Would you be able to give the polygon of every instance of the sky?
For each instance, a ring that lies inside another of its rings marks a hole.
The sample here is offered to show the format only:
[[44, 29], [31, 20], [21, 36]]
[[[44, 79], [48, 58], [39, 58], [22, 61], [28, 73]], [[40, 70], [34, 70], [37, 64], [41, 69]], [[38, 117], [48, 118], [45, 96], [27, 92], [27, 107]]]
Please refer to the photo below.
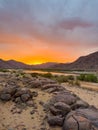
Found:
[[61, 62], [63, 63], [68, 62], [72, 62], [82, 55], [86, 55], [93, 52], [98, 51], [98, 0], [0, 0], [0, 58], [5, 60], [14, 59], [29, 64], [37, 64], [45, 62]]

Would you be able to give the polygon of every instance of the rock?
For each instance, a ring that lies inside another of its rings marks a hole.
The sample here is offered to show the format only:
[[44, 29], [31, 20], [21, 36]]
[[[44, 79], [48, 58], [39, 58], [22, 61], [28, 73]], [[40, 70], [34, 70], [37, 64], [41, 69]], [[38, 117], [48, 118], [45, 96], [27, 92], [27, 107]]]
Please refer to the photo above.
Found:
[[33, 97], [37, 97], [38, 96], [38, 92], [33, 91], [32, 93]]
[[17, 109], [16, 112], [17, 113], [19, 114], [22, 113], [22, 109]]
[[28, 94], [31, 98], [33, 96], [31, 91], [29, 89], [25, 88], [22, 88], [18, 89], [14, 96], [14, 98], [19, 97], [24, 94]]
[[84, 117], [78, 115], [74, 115], [70, 117], [68, 117], [66, 118], [63, 126], [63, 130], [93, 130], [93, 128], [90, 121]]
[[63, 118], [59, 116], [51, 116], [49, 117], [48, 118], [48, 122], [50, 126], [62, 126], [63, 124], [64, 118]]
[[39, 103], [42, 107], [44, 104], [44, 102], [43, 101], [39, 101]]
[[30, 113], [32, 116], [35, 112], [35, 110], [32, 110]]
[[26, 102], [30, 99], [30, 95], [28, 94], [22, 94], [21, 96], [21, 100], [24, 102]]
[[22, 130], [27, 130], [27, 128], [22, 128]]
[[90, 123], [91, 121], [93, 125], [98, 128], [98, 109], [93, 108], [91, 107], [92, 108], [81, 109], [77, 109], [76, 112], [78, 114], [84, 115], [89, 121], [90, 119]]
[[84, 109], [78, 109], [75, 111], [69, 113], [65, 119], [63, 127], [63, 130], [71, 130], [69, 129], [76, 130], [98, 130], [98, 110], [96, 109], [91, 108], [88, 108]]
[[17, 90], [17, 87], [5, 87], [7, 88], [3, 88], [3, 91], [2, 89], [0, 93], [5, 94], [11, 94], [9, 95], [13, 96]]
[[64, 111], [68, 111], [69, 113], [70, 109], [70, 106], [62, 102], [58, 102], [54, 104], [54, 107], [57, 109]]
[[77, 97], [73, 95], [69, 92], [67, 91], [63, 91], [65, 92], [60, 92], [52, 98], [50, 102], [52, 102], [54, 104], [58, 102], [62, 102], [68, 105], [72, 105], [73, 104], [77, 101]]
[[29, 107], [34, 107], [34, 102], [31, 100], [30, 100], [26, 102]]
[[28, 86], [30, 88], [41, 88], [41, 84], [42, 85], [40, 81], [34, 80], [36, 81], [31, 81]]
[[62, 111], [58, 109], [57, 109], [53, 106], [50, 107], [50, 111], [53, 115], [57, 116], [55, 115], [64, 115]]
[[76, 103], [71, 106], [72, 109], [74, 110], [80, 108], [88, 108], [89, 106], [90, 105], [82, 100], [77, 100]]
[[13, 128], [9, 128], [6, 130], [16, 130]]
[[2, 93], [0, 95], [0, 99], [4, 101], [8, 101], [11, 100], [11, 96], [12, 95], [8, 94], [4, 93], [6, 94]]
[[70, 106], [62, 102], [58, 102], [54, 104], [55, 105], [50, 107], [50, 111], [55, 115], [60, 115], [64, 116], [65, 115], [69, 112], [70, 112], [71, 109]]
[[50, 79], [44, 78], [40, 78], [42, 79], [39, 79], [42, 85], [43, 86], [49, 84], [56, 84], [56, 81]]
[[17, 103], [22, 103], [22, 101], [20, 97], [16, 97], [18, 98], [15, 98], [14, 102]]
[[[42, 86], [42, 90], [52, 89], [51, 90], [51, 92], [54, 91], [59, 90], [63, 90], [64, 89], [63, 86], [56, 84], [47, 84]], [[48, 90], [48, 91], [49, 91], [50, 90]]]

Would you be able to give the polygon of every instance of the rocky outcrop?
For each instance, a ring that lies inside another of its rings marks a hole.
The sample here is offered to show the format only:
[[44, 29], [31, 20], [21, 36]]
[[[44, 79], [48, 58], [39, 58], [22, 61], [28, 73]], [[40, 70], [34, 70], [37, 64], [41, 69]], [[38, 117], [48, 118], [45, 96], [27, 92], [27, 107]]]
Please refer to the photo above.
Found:
[[33, 94], [29, 89], [24, 88], [10, 87], [6, 87], [8, 88], [3, 88], [0, 92], [0, 99], [3, 101], [7, 101], [11, 100], [15, 102], [16, 103], [23, 103], [21, 102], [26, 103], [28, 101], [32, 100]]
[[70, 92], [66, 90], [62, 91], [64, 92], [58, 91], [59, 92], [55, 95], [54, 95], [48, 104], [49, 109], [50, 113], [50, 115], [47, 120], [48, 120], [49, 125], [52, 126], [62, 126], [63, 130], [98, 130], [98, 109], [94, 108], [87, 103], [82, 100], [78, 97]]

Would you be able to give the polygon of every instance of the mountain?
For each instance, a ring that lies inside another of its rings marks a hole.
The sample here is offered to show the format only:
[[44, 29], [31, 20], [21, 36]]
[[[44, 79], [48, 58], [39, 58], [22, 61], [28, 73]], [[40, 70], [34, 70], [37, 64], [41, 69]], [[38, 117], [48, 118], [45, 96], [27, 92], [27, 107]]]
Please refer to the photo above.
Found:
[[30, 68], [30, 66], [21, 62], [20, 62], [13, 60], [3, 61], [5, 60], [0, 59], [0, 68], [7, 69], [5, 68], [14, 69], [23, 69]]
[[98, 52], [97, 52], [84, 56], [79, 57], [77, 60], [71, 63], [61, 63], [49, 62], [38, 65], [28, 65], [21, 62], [20, 62], [13, 60], [5, 61], [1, 59], [0, 60], [0, 68], [4, 68], [17, 69], [47, 69], [49, 68], [54, 69], [69, 70], [98, 70]]
[[58, 69], [73, 70], [98, 70], [98, 52], [97, 52], [84, 56], [79, 57], [77, 60], [71, 63], [65, 64], [67, 63], [63, 64], [65, 63], [61, 64], [60, 64], [53, 66], [53, 68]]
[[58, 63], [50, 62], [45, 63], [38, 65], [28, 65], [21, 62], [20, 62], [13, 60], [9, 60], [7, 61], [0, 59], [0, 68], [7, 69], [7, 68], [10, 69], [45, 69], [50, 68], [55, 65]]
[[38, 65], [33, 65], [33, 68], [44, 69], [52, 68], [54, 66], [58, 64], [59, 63], [53, 62], [45, 62], [47, 63], [43, 63]]

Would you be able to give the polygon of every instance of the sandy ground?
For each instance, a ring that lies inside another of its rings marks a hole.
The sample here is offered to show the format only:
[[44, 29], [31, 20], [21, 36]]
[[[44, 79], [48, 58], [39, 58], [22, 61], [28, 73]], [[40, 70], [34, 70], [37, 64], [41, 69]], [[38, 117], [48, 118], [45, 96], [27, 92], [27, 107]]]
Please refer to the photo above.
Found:
[[[21, 114], [15, 113], [14, 115], [11, 111], [15, 106], [16, 105], [12, 102], [11, 101], [9, 102], [4, 103], [0, 102], [0, 130], [44, 130], [40, 128], [43, 128], [43, 125], [42, 125], [44, 122], [45, 121], [46, 125], [45, 127], [44, 125], [45, 129], [46, 130], [60, 130], [62, 129], [58, 127], [53, 128], [49, 128], [49, 125], [46, 123], [47, 121], [43, 119], [45, 118], [46, 114], [43, 110], [43, 108], [40, 104], [39, 102], [42, 101], [45, 103], [51, 98], [51, 95], [45, 92], [43, 92], [39, 90], [37, 90], [38, 92], [38, 97], [35, 98], [37, 99], [33, 101], [36, 103], [37, 107], [36, 112], [32, 115], [29, 113], [34, 109], [31, 107], [29, 107], [23, 110]], [[27, 129], [24, 129], [25, 128]]]
[[82, 88], [85, 88], [89, 90], [98, 92], [98, 83], [85, 82], [80, 82]]
[[98, 108], [98, 92], [96, 91], [94, 90], [96, 89], [93, 89], [92, 83], [85, 83], [87, 84], [83, 83], [81, 87], [71, 86], [67, 85], [69, 84], [64, 83], [62, 84], [66, 89], [71, 91], [77, 95], [82, 99], [91, 105], [93, 105]]

